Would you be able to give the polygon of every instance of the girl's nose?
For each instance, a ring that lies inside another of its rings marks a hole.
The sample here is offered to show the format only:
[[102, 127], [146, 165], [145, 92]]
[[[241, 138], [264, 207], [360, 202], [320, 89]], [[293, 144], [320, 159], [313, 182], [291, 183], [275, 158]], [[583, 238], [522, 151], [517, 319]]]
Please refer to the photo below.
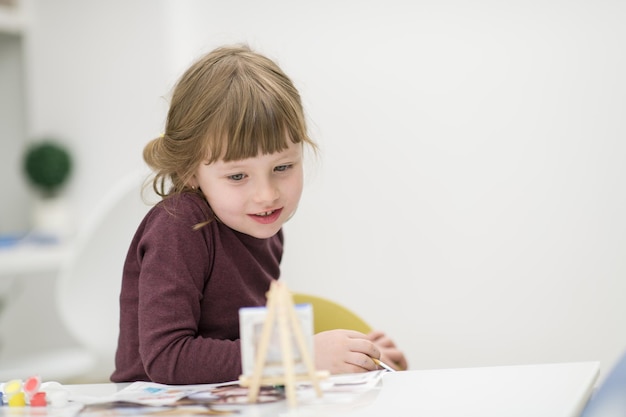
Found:
[[255, 201], [261, 203], [266, 203], [276, 201], [279, 197], [279, 191], [277, 186], [271, 181], [263, 181], [258, 184], [255, 191]]

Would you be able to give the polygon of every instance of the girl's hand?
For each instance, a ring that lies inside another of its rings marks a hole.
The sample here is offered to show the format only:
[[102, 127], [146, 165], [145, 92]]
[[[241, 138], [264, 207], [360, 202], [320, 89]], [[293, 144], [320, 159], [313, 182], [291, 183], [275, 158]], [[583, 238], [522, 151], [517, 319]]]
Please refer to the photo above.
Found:
[[397, 370], [404, 370], [408, 369], [408, 364], [403, 352], [398, 349], [393, 341], [381, 331], [374, 330], [367, 335], [368, 340], [373, 342], [381, 353], [380, 360], [384, 362]]
[[333, 374], [362, 372], [375, 370], [379, 367], [373, 362], [372, 358], [380, 359], [381, 354], [375, 343], [368, 339], [368, 336], [360, 332], [349, 330], [331, 330], [316, 334], [314, 337], [315, 363], [316, 368], [320, 370], [326, 370]]

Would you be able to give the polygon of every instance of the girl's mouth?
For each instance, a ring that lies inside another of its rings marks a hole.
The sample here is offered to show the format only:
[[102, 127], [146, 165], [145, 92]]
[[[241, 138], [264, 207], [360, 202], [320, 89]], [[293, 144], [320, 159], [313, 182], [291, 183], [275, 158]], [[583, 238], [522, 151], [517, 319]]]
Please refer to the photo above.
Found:
[[271, 210], [254, 214], [248, 215], [257, 222], [263, 224], [270, 224], [274, 222], [279, 218], [281, 213], [283, 209], [279, 208], [280, 209]]

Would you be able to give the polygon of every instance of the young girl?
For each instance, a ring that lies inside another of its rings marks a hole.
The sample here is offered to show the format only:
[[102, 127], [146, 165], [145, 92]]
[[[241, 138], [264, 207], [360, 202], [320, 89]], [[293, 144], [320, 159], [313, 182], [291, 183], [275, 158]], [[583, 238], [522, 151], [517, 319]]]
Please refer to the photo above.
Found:
[[[308, 136], [299, 93], [290, 80], [274, 62], [244, 46], [221, 47], [204, 56], [186, 71], [175, 87], [164, 134], [150, 142], [144, 149], [144, 158], [155, 172], [153, 187], [163, 199], [145, 216], [133, 239], [125, 262], [120, 300], [120, 329], [115, 370], [111, 377], [113, 382], [148, 381], [170, 384], [214, 383], [239, 379], [241, 368], [238, 314], [240, 307], [265, 305], [270, 282], [279, 278], [283, 244], [282, 226], [296, 211], [303, 187], [303, 146], [317, 147]], [[367, 335], [347, 329], [318, 333], [314, 338], [315, 366], [333, 373], [346, 373], [378, 369], [373, 357], [406, 367], [404, 356], [382, 332]]]

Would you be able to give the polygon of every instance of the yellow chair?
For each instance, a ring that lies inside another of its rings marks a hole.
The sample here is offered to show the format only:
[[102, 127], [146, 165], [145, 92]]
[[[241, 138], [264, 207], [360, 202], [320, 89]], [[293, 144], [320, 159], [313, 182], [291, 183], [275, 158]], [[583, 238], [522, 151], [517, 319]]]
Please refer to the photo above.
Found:
[[300, 293], [293, 293], [293, 299], [295, 304], [311, 304], [313, 309], [314, 321], [314, 333], [318, 333], [329, 330], [338, 329], [345, 329], [358, 331], [367, 334], [373, 329], [361, 318], [356, 314], [345, 307], [330, 300], [321, 297]]

